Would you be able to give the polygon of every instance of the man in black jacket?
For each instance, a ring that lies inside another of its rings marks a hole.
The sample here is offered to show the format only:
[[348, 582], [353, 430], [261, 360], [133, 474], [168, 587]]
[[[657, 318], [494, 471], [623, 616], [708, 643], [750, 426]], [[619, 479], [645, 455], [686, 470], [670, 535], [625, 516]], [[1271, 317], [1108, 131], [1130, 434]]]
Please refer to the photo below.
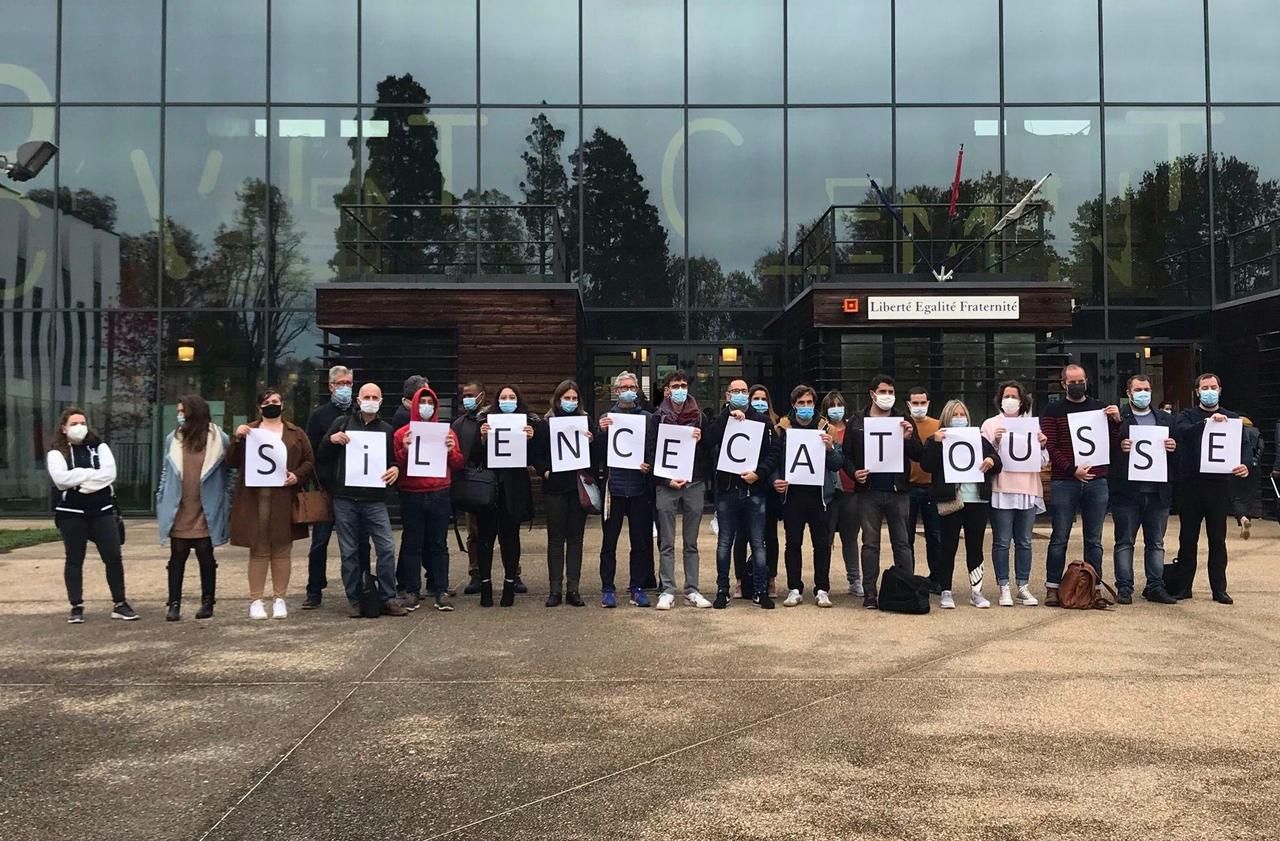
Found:
[[1226, 521], [1231, 509], [1233, 476], [1248, 476], [1248, 466], [1238, 464], [1231, 474], [1204, 473], [1200, 471], [1201, 440], [1207, 427], [1240, 415], [1220, 407], [1221, 381], [1214, 373], [1204, 373], [1197, 377], [1195, 391], [1197, 405], [1184, 410], [1175, 418], [1173, 427], [1178, 449], [1184, 456], [1179, 459], [1180, 493], [1180, 527], [1178, 560], [1174, 581], [1165, 582], [1172, 596], [1180, 600], [1191, 598], [1197, 563], [1198, 545], [1202, 519], [1208, 540], [1208, 574], [1213, 600], [1226, 605], [1234, 603], [1227, 591]]
[[[880, 539], [882, 523], [888, 523], [894, 565], [909, 573], [914, 572], [913, 536], [907, 533], [907, 524], [909, 515], [910, 463], [921, 458], [922, 446], [913, 421], [897, 410], [895, 384], [891, 376], [880, 374], [871, 381], [869, 393], [871, 404], [862, 415], [853, 419], [847, 426], [844, 439], [845, 471], [854, 477], [860, 497], [862, 548], [861, 557], [864, 591], [864, 608], [878, 609], [878, 584], [880, 573]], [[904, 441], [904, 469], [898, 473], [873, 473], [867, 469], [864, 438], [865, 421], [867, 417], [899, 417]]]
[[730, 565], [735, 538], [741, 530], [749, 533], [754, 582], [752, 602], [768, 610], [775, 607], [767, 588], [768, 575], [764, 543], [765, 511], [769, 490], [767, 477], [773, 473], [779, 456], [769, 417], [750, 407], [748, 385], [744, 379], [736, 378], [730, 381], [725, 397], [726, 405], [710, 424], [705, 437], [707, 455], [717, 463], [729, 418], [764, 423], [764, 432], [757, 455], [755, 470], [738, 474], [716, 471], [714, 480], [716, 491], [716, 516], [719, 527], [716, 556], [717, 578], [717, 593], [712, 606], [716, 609], [725, 609], [729, 604]]
[[[383, 396], [377, 384], [368, 383], [361, 387], [358, 398], [359, 412], [335, 421], [320, 444], [317, 461], [328, 470], [333, 479], [333, 510], [342, 556], [341, 571], [352, 618], [360, 617], [359, 603], [362, 589], [362, 573], [358, 565], [357, 548], [359, 543], [372, 539], [376, 553], [376, 577], [384, 614], [401, 617], [408, 612], [396, 597], [396, 554], [387, 504], [389, 489], [399, 477], [393, 446], [393, 428], [378, 416]], [[346, 447], [351, 443], [350, 432], [371, 432], [383, 434], [387, 469], [380, 475], [382, 485], [377, 488], [347, 485]]]
[[1142, 598], [1156, 603], [1173, 604], [1177, 601], [1165, 589], [1163, 578], [1165, 555], [1164, 542], [1172, 496], [1171, 483], [1175, 470], [1172, 460], [1177, 443], [1171, 436], [1163, 444], [1170, 460], [1168, 482], [1129, 481], [1129, 465], [1132, 449], [1130, 430], [1132, 426], [1159, 426], [1171, 430], [1174, 422], [1172, 414], [1151, 406], [1152, 386], [1148, 376], [1138, 374], [1129, 378], [1127, 385], [1129, 404], [1121, 409], [1119, 434], [1122, 438], [1119, 448], [1113, 450], [1108, 477], [1110, 504], [1115, 528], [1113, 558], [1118, 603], [1131, 604], [1135, 585], [1133, 564], [1137, 532], [1140, 525], [1143, 533], [1145, 583]]

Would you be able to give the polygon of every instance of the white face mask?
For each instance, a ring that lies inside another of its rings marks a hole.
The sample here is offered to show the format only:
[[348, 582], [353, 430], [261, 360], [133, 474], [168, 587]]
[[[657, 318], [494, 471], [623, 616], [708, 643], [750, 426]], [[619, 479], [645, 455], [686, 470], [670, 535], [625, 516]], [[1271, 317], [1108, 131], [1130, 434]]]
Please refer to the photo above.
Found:
[[911, 416], [916, 419], [921, 419], [927, 416], [928, 405], [927, 403], [922, 406], [912, 405], [909, 407]]
[[894, 394], [876, 394], [875, 401], [878, 408], [885, 411], [891, 410], [895, 406], [896, 398]]
[[1021, 407], [1021, 400], [1014, 397], [1007, 397], [1002, 399], [1001, 404], [1002, 411], [1007, 415], [1014, 415], [1018, 413]]
[[88, 428], [86, 424], [72, 424], [67, 427], [66, 435], [69, 441], [74, 444], [78, 444], [84, 441], [88, 434]]
[[377, 399], [365, 399], [360, 401], [360, 408], [363, 413], [368, 414], [376, 414], [379, 410], [381, 405], [381, 401]]

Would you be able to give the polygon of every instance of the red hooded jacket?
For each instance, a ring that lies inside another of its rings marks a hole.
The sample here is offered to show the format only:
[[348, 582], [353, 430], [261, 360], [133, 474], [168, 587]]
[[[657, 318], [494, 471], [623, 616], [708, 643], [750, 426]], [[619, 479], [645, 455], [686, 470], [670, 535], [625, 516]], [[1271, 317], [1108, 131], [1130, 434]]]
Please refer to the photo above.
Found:
[[[416, 477], [407, 475], [408, 451], [406, 441], [410, 428], [408, 424], [395, 431], [393, 438], [393, 443], [396, 460], [401, 472], [397, 487], [401, 492], [422, 493], [437, 491], [450, 488], [452, 472], [459, 469], [464, 465], [464, 456], [460, 449], [456, 435], [450, 430], [447, 437], [453, 446], [448, 452], [446, 467], [446, 476], [442, 478]], [[439, 401], [434, 391], [424, 386], [414, 394], [410, 409], [410, 422], [422, 421], [419, 411], [419, 405], [423, 395], [430, 396], [437, 409], [429, 422], [439, 422]]]

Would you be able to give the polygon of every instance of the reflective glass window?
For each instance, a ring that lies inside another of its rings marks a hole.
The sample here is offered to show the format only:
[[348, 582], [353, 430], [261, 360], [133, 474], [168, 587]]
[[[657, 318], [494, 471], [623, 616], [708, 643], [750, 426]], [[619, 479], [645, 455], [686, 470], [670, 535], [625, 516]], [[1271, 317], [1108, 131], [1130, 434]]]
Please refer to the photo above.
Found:
[[1096, 4], [1063, 2], [1059, 0], [1018, 0], [1003, 4], [1004, 94], [1007, 102], [1097, 101], [1100, 95], [1098, 49], [1098, 19]]
[[1112, 102], [1201, 102], [1205, 100], [1204, 33], [1203, 0], [1103, 0], [1105, 98]]
[[999, 98], [998, 0], [972, 0], [959, 4], [951, 0], [896, 0], [896, 93], [898, 102], [996, 102]]
[[691, 103], [781, 103], [783, 95], [783, 4], [770, 0], [688, 0], [688, 96]]
[[578, 3], [574, 0], [540, 0], [536, 4], [524, 0], [483, 0], [480, 5], [481, 25], [481, 101], [492, 103], [576, 103], [578, 99]]
[[271, 98], [277, 101], [312, 102], [352, 102], [356, 96], [357, 4], [346, 0], [271, 0]]
[[0, 102], [49, 102], [54, 100], [56, 89], [57, 25], [57, 4], [52, 2], [33, 3], [16, 0], [3, 0], [0, 4], [0, 56], [4, 57], [0, 65]]
[[1280, 50], [1275, 49], [1280, 40], [1280, 15], [1273, 0], [1209, 0], [1210, 74], [1213, 100], [1247, 102], [1263, 100], [1275, 100], [1280, 89]]
[[62, 0], [62, 77], [61, 96], [64, 101], [159, 101], [161, 84], [162, 0], [123, 0], [105, 4], [97, 0]]
[[787, 82], [789, 103], [888, 103], [891, 98], [891, 3], [887, 0], [810, 0], [806, 2], [792, 2], [787, 5]]
[[610, 104], [655, 103], [677, 104], [683, 101], [684, 47], [684, 0], [649, 0], [639, 3], [629, 0], [593, 0], [583, 4], [583, 96], [585, 102]]
[[224, 0], [214, 3], [203, 0], [168, 0], [166, 18], [167, 35], [165, 94], [168, 102], [260, 102], [266, 98], [266, 4], [260, 0]]
[[[476, 0], [364, 0], [361, 4], [362, 24], [362, 99], [366, 102], [418, 102], [455, 103], [474, 103], [476, 99]], [[408, 76], [417, 85], [392, 83]]]

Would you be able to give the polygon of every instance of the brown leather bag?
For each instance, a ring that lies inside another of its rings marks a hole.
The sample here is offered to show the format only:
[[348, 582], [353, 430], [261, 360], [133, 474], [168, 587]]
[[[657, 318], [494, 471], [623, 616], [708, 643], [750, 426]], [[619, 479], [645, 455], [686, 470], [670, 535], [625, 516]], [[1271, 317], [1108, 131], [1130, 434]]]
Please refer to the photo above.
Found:
[[[1098, 588], [1100, 581], [1097, 573], [1091, 564], [1083, 561], [1074, 561], [1069, 564], [1062, 577], [1058, 590], [1060, 606], [1069, 609], [1108, 609], [1112, 603], [1102, 595]], [[1114, 599], [1115, 591], [1104, 582], [1100, 582], [1103, 588], [1111, 592]]]
[[292, 523], [296, 525], [311, 525], [332, 522], [333, 517], [330, 499], [326, 491], [320, 488], [309, 490], [300, 490], [295, 494], [292, 509]]

